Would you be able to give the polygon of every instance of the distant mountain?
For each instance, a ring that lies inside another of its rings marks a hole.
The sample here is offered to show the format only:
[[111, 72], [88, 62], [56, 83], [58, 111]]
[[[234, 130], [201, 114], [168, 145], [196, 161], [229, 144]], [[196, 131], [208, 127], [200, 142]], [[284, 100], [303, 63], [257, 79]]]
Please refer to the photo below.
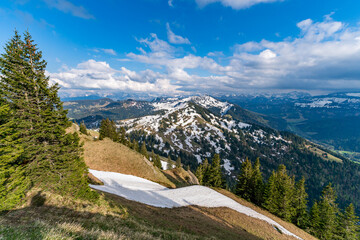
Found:
[[169, 156], [173, 159], [180, 157], [184, 165], [189, 165], [194, 171], [198, 164], [206, 158], [210, 160], [215, 153], [220, 153], [223, 172], [229, 186], [235, 184], [235, 177], [239, 172], [242, 161], [247, 157], [253, 161], [259, 156], [265, 179], [281, 164], [285, 164], [290, 173], [298, 178], [306, 177], [308, 191], [311, 201], [318, 199], [323, 187], [332, 181], [339, 196], [339, 202], [342, 207], [352, 202], [360, 209], [360, 166], [339, 155], [321, 148], [308, 141], [289, 132], [276, 130], [270, 127], [271, 123], [265, 116], [244, 109], [235, 104], [215, 99], [209, 96], [182, 98], [157, 98], [150, 102], [133, 100], [115, 101], [106, 99], [83, 102], [79, 101], [67, 103], [66, 107], [70, 109], [70, 113], [82, 117], [76, 121], [87, 120], [87, 125], [98, 127], [101, 119], [107, 117], [117, 121], [118, 126], [126, 127], [129, 139], [141, 142], [145, 141], [149, 149], [165, 157]]
[[352, 160], [360, 160], [360, 154], [355, 154], [360, 151], [360, 93], [354, 92], [336, 93], [320, 96], [312, 96], [305, 93], [293, 92], [293, 93], [273, 95], [248, 95], [222, 96], [221, 99], [241, 106], [257, 113], [267, 115], [273, 119], [269, 121], [269, 125], [276, 128], [293, 132], [299, 135], [323, 145], [331, 149], [344, 153], [344, 151], [351, 152], [345, 156], [352, 157]]

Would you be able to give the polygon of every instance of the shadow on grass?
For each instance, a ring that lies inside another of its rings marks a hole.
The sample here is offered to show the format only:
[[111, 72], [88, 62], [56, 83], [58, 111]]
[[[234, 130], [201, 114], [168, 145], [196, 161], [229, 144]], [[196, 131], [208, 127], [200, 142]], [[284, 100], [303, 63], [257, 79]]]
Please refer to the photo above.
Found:
[[111, 194], [104, 194], [107, 200], [118, 206], [123, 206], [127, 208], [130, 216], [126, 217], [110, 215], [94, 212], [87, 210], [85, 204], [81, 210], [78, 205], [76, 208], [47, 205], [45, 195], [39, 192], [32, 197], [29, 207], [6, 212], [0, 215], [0, 239], [18, 240], [33, 239], [39, 240], [44, 239], [122, 239], [205, 239], [215, 237], [215, 239], [243, 239], [258, 240], [259, 238], [247, 232], [243, 229], [235, 228], [219, 219], [209, 216], [195, 207], [187, 207], [168, 209], [152, 207], [147, 205], [128, 200]]

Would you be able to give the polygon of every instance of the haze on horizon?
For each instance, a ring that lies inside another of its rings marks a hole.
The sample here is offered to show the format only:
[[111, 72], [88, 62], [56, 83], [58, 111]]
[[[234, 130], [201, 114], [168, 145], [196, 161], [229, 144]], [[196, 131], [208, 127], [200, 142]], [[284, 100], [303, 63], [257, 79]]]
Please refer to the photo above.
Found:
[[13, 34], [15, 28], [21, 32], [29, 29], [48, 63], [47, 73], [53, 83], [58, 83], [61, 87], [60, 96], [67, 97], [97, 94], [103, 96], [122, 94], [149, 94], [153, 96], [164, 96], [203, 94], [233, 94], [247, 92], [279, 92], [302, 91], [313, 93], [344, 91], [360, 92], [360, 2], [328, 0], [325, 6], [321, 0], [171, 0], [98, 1], [90, 0], [3, 0], [0, 4], [0, 43], [2, 47]]

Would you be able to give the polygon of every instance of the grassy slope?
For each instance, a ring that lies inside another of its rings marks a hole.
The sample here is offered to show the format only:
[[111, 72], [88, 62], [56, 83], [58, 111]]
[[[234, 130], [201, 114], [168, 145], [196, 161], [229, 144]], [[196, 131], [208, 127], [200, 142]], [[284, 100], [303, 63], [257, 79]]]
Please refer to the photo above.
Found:
[[[100, 201], [93, 203], [64, 198], [54, 194], [33, 192], [29, 195], [27, 203], [13, 211], [0, 215], [0, 239], [248, 239], [252, 240], [263, 239], [294, 239], [286, 235], [280, 233], [271, 226], [263, 221], [252, 218], [227, 208], [207, 208], [194, 206], [169, 209], [158, 208], [131, 201], [111, 194], [101, 193]], [[161, 171], [153, 168], [152, 163], [148, 164], [141, 155], [120, 144], [113, 143], [109, 140], [99, 141], [93, 141], [93, 137], [82, 135], [85, 145], [85, 159], [89, 167], [100, 170], [116, 171], [139, 176], [155, 181], [169, 184], [169, 178], [178, 186], [187, 185], [183, 181], [187, 173], [182, 169], [178, 169], [163, 171], [168, 178], [164, 176]], [[225, 190], [217, 190], [240, 203], [274, 219], [292, 232], [304, 239], [315, 239], [308, 234], [289, 223], [284, 222], [278, 218]], [[76, 131], [75, 127], [70, 131]]]

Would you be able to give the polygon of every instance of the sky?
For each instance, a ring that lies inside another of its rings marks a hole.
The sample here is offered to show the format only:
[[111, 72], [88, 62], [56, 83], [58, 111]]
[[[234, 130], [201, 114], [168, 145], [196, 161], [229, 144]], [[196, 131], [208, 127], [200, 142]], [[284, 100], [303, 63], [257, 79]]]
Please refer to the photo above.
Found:
[[155, 96], [206, 94], [215, 95], [265, 91], [269, 92], [306, 91], [311, 92], [360, 91], [360, 0], [327, 0], [325, 5], [324, 0], [103, 0], [0, 0], [0, 38], [1, 54], [5, 44], [13, 35], [15, 29], [21, 32], [29, 30], [48, 64], [46, 74], [50, 76], [51, 83], [57, 83], [61, 86], [60, 94], [64, 97], [91, 95], [114, 96], [124, 93], [135, 94], [149, 94]]

